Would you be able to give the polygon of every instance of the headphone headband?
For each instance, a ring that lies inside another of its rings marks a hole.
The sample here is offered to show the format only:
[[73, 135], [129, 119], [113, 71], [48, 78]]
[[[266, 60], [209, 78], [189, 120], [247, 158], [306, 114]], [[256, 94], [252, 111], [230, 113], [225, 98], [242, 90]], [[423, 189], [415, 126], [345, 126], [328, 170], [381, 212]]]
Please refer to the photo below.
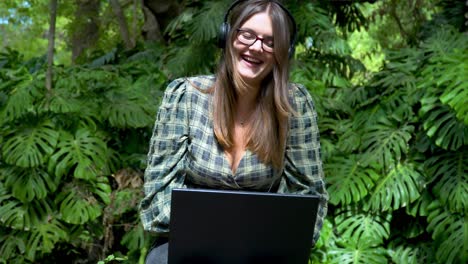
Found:
[[[232, 9], [241, 3], [248, 0], [237, 0], [233, 2], [226, 12], [224, 18], [223, 23], [221, 26], [219, 35], [218, 40], [218, 46], [223, 49], [224, 49], [226, 45], [227, 37], [230, 31], [230, 26], [228, 22], [229, 15]], [[292, 34], [289, 47], [288, 54], [289, 58], [292, 58], [294, 54], [296, 38], [297, 36], [297, 25], [295, 20], [291, 13], [280, 3], [274, 0], [270, 0], [270, 2], [274, 3], [282, 9], [290, 19], [292, 26]]]

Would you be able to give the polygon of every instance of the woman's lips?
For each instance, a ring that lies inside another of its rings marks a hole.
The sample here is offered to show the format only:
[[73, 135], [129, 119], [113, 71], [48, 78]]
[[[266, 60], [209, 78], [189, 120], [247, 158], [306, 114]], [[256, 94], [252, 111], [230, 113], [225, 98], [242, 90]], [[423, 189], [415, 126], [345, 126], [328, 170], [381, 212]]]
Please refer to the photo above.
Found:
[[259, 65], [263, 63], [263, 61], [253, 57], [245, 55], [242, 55], [241, 58], [250, 65]]

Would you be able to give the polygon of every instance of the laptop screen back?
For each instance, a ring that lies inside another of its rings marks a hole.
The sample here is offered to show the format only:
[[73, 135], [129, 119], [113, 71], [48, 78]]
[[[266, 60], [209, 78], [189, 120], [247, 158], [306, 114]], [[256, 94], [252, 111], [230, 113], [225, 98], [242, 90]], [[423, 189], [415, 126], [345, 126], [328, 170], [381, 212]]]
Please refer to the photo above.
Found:
[[269, 263], [308, 264], [319, 200], [318, 196], [275, 194], [268, 193], [189, 189], [176, 189], [172, 191], [169, 254], [169, 264], [190, 263]]

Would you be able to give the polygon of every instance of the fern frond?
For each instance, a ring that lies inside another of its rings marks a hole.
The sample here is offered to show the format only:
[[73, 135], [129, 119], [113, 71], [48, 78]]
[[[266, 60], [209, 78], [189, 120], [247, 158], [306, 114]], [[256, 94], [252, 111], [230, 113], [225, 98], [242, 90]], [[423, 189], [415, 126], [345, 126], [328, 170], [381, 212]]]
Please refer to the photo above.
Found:
[[425, 183], [422, 175], [414, 168], [412, 164], [402, 164], [400, 163], [388, 172], [385, 176], [380, 178], [372, 192], [370, 198], [366, 204], [365, 208], [375, 211], [379, 211], [395, 210], [404, 207], [415, 200], [420, 197], [420, 193]]
[[298, 35], [304, 38], [310, 36], [316, 36], [320, 32], [334, 31], [334, 27], [333, 23], [325, 10], [321, 8], [317, 5], [311, 4], [313, 3], [308, 3], [299, 7], [299, 5], [290, 6], [289, 8], [293, 14], [298, 25], [300, 25], [298, 29]]
[[218, 1], [204, 1], [203, 6], [201, 11], [197, 12], [191, 21], [188, 27], [190, 36], [190, 41], [194, 43], [205, 43], [216, 38], [218, 34], [219, 30], [219, 25], [221, 25], [223, 20], [223, 16], [226, 9], [226, 2], [217, 0]]
[[44, 163], [52, 153], [56, 147], [59, 134], [55, 130], [54, 124], [50, 121], [46, 121], [36, 125], [34, 124], [22, 126], [10, 131], [5, 139], [5, 143], [2, 148], [5, 161], [9, 164], [26, 168], [29, 167], [35, 167]]
[[359, 160], [359, 156], [351, 155], [348, 157], [336, 157], [331, 159], [325, 166], [327, 181], [329, 185], [327, 189], [330, 194], [330, 202], [335, 205], [341, 204], [346, 205], [358, 202], [359, 201], [368, 194], [369, 190], [373, 187], [379, 176], [372, 168], [362, 166]]
[[206, 44], [203, 45], [199, 44], [190, 44], [192, 45], [179, 46], [175, 46], [169, 53], [169, 58], [167, 62], [167, 67], [169, 72], [174, 75], [168, 77], [171, 79], [181, 77], [189, 76], [195, 74], [205, 74], [210, 73], [214, 65], [215, 60], [216, 49], [214, 49], [214, 45]]
[[462, 151], [452, 152], [446, 152], [441, 154], [437, 154], [430, 158], [424, 163], [428, 171], [428, 175], [431, 175], [431, 181], [436, 183], [433, 189], [434, 194], [438, 197], [443, 204], [446, 204], [451, 211], [468, 214], [468, 152], [466, 149]]

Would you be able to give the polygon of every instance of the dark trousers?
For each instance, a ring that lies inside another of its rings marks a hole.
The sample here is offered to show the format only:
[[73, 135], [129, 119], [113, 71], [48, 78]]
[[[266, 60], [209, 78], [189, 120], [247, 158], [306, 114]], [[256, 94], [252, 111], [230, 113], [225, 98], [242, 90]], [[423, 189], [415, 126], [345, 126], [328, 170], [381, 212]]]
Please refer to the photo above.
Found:
[[145, 264], [167, 264], [168, 262], [168, 244], [169, 242], [167, 238], [157, 238], [155, 242], [153, 244], [146, 258]]

